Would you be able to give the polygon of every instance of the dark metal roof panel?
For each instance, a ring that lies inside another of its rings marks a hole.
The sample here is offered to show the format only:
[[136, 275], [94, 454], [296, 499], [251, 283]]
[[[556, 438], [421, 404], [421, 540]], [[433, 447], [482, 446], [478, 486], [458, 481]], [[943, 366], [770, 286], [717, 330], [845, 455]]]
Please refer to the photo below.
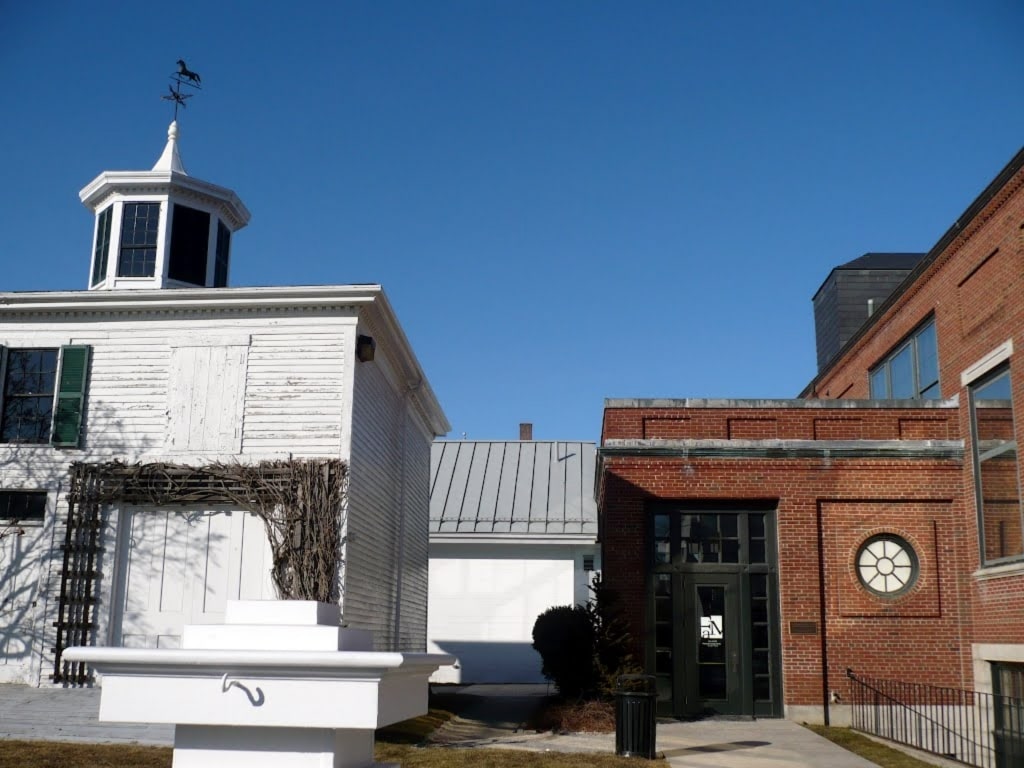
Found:
[[597, 535], [597, 512], [594, 491], [596, 443], [574, 441], [463, 441], [434, 441], [431, 456], [430, 529], [432, 534], [502, 534], [520, 536]]
[[926, 254], [924, 253], [868, 253], [835, 268], [841, 270], [911, 270]]

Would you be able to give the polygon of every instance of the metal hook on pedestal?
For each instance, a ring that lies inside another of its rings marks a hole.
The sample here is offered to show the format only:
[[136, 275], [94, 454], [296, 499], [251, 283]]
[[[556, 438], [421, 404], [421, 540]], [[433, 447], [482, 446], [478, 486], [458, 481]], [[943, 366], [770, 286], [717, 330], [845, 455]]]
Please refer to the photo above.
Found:
[[265, 697], [261, 688], [255, 687], [255, 696], [250, 688], [241, 682], [236, 680], [228, 681], [229, 673], [225, 672], [221, 679], [221, 688], [222, 692], [227, 692], [231, 687], [236, 687], [243, 691], [249, 700], [253, 707], [257, 707], [262, 706], [265, 701]]

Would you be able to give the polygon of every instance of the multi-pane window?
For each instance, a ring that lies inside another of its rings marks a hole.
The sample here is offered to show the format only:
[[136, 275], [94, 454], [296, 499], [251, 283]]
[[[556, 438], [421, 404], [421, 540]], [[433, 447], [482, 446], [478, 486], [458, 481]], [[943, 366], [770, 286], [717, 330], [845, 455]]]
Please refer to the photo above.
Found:
[[47, 495], [45, 491], [12, 491], [0, 490], [0, 520], [7, 521], [42, 521], [45, 516], [46, 503]]
[[991, 563], [1024, 557], [1024, 546], [1022, 517], [1018, 479], [1018, 467], [1009, 368], [1003, 367], [969, 386], [973, 455], [982, 563]]
[[937, 344], [934, 320], [929, 320], [906, 339], [869, 373], [870, 397], [877, 399], [937, 399], [941, 397], [939, 387]]
[[58, 349], [9, 349], [6, 354], [3, 378], [2, 418], [0, 418], [0, 442], [45, 443], [50, 437], [58, 359]]
[[123, 208], [118, 270], [118, 277], [152, 277], [155, 273], [157, 236], [159, 228], [160, 203], [125, 203]]
[[[694, 514], [684, 513], [676, 515], [678, 530], [678, 543], [673, 545], [671, 530], [672, 518], [666, 514], [656, 515], [654, 519], [654, 557], [656, 565], [676, 561], [684, 563], [766, 563], [766, 545], [765, 514], [753, 513], [741, 516], [734, 513], [703, 512]], [[740, 525], [741, 520], [747, 520], [746, 532], [741, 532]], [[745, 554], [741, 555], [741, 548], [745, 544]]]
[[0, 345], [0, 443], [48, 443], [60, 447], [78, 447], [81, 438], [90, 353], [89, 346], [70, 345], [59, 348], [7, 348]]
[[106, 278], [111, 232], [113, 206], [109, 206], [101, 212], [97, 220], [97, 227], [95, 247], [93, 261], [93, 269], [91, 285], [95, 286]]

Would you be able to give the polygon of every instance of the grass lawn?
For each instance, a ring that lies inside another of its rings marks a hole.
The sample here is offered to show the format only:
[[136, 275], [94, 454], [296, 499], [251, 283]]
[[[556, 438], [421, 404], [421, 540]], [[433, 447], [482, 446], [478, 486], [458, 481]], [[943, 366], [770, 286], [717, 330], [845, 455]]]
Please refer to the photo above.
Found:
[[[420, 749], [408, 744], [377, 742], [377, 760], [397, 762], [408, 768], [586, 768], [636, 768], [637, 761], [608, 755], [525, 752], [510, 750], [476, 749], [457, 749], [434, 747]], [[0, 766], [15, 768], [171, 768], [172, 750], [166, 747], [82, 744], [53, 742], [0, 741]]]
[[842, 747], [876, 764], [882, 768], [934, 768], [934, 764], [917, 759], [899, 750], [873, 740], [848, 728], [830, 727], [804, 724], [807, 728]]
[[168, 747], [82, 744], [74, 743], [34, 741], [14, 741], [0, 740], [0, 768], [67, 768], [71, 766], [83, 768], [170, 768], [172, 761], [172, 750]]
[[[607, 755], [546, 753], [485, 749], [457, 749], [437, 747], [419, 748], [414, 747], [452, 716], [446, 712], [433, 710], [427, 715], [381, 729], [377, 734], [376, 760], [396, 762], [411, 768], [541, 768], [636, 768], [638, 761]], [[81, 744], [77, 743], [13, 741], [0, 740], [0, 768], [121, 768], [171, 768], [172, 750], [168, 747]]]

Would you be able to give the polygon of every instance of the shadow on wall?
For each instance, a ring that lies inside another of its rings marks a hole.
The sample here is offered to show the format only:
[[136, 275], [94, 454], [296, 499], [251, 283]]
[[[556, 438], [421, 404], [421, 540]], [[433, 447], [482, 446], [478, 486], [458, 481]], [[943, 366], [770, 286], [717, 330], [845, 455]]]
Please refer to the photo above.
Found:
[[538, 653], [526, 642], [494, 642], [434, 639], [428, 643], [428, 651], [451, 654], [458, 658], [458, 663], [453, 666], [441, 667], [429, 680], [435, 683], [547, 683], [541, 672], [542, 662]]

